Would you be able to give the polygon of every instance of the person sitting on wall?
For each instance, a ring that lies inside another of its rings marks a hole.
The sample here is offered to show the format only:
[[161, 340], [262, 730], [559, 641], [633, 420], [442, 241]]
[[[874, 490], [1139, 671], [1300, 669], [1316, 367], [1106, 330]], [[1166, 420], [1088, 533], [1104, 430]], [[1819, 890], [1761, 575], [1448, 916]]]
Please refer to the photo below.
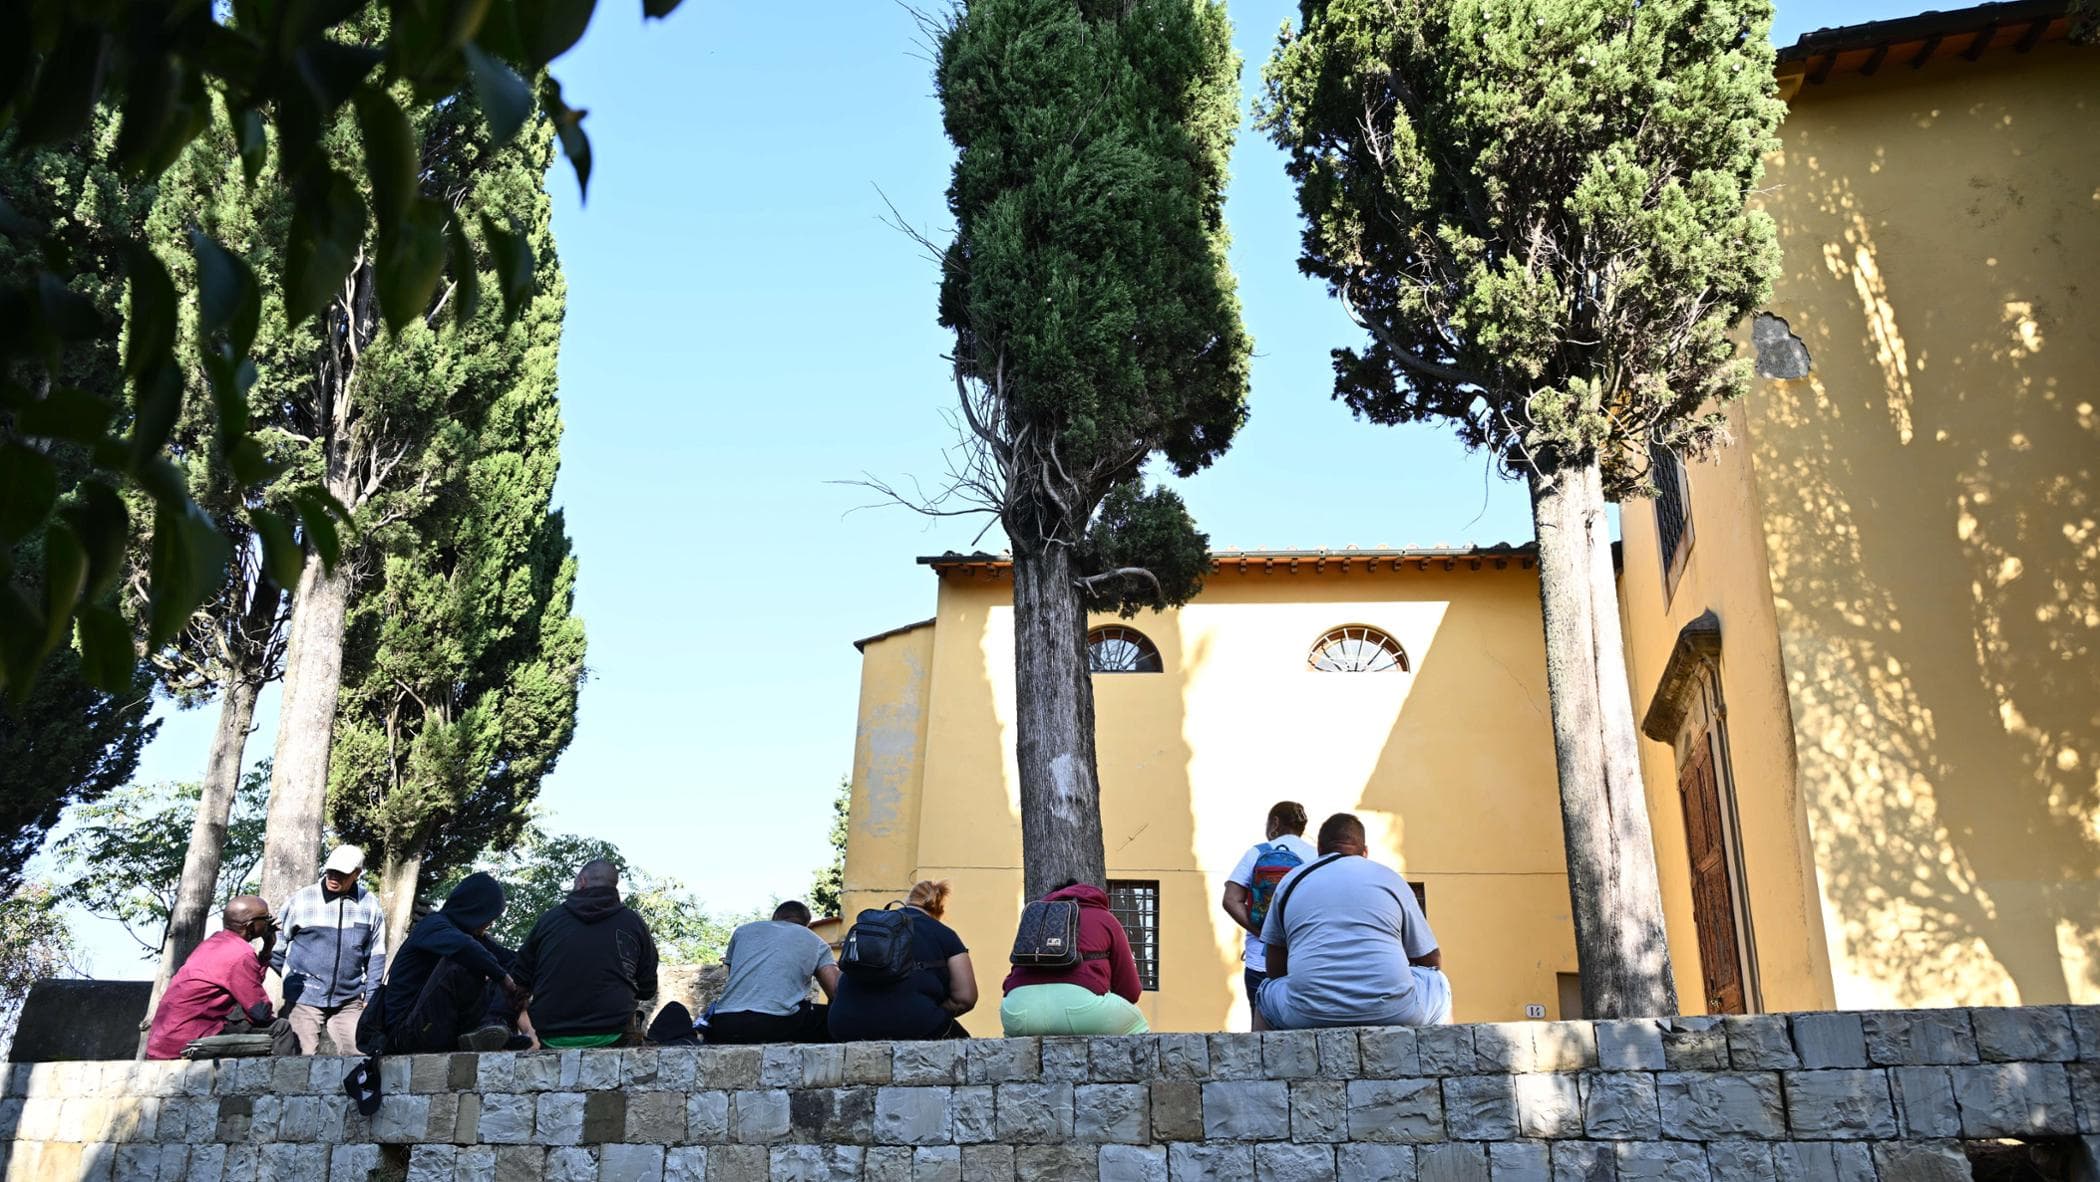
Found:
[[1071, 879], [1044, 897], [1046, 902], [1070, 902], [1078, 908], [1078, 958], [1066, 968], [1015, 966], [1004, 981], [1000, 1015], [1006, 1037], [1038, 1035], [1117, 1035], [1149, 1032], [1149, 1025], [1136, 1004], [1143, 989], [1125, 928], [1109, 909], [1108, 896], [1100, 888]]
[[646, 922], [622, 901], [618, 890], [619, 867], [609, 859], [597, 858], [584, 864], [564, 901], [540, 916], [518, 953], [516, 976], [529, 997], [526, 1010], [541, 1045], [554, 1048], [598, 1047], [638, 1041], [638, 1001], [656, 996], [659, 954]]
[[[230, 900], [222, 913], [222, 929], [199, 944], [172, 978], [150, 1024], [146, 1053], [148, 1059], [176, 1059], [193, 1040], [223, 1034], [273, 1033], [275, 1053], [297, 1053], [297, 1044], [285, 1022], [273, 1020], [272, 1008], [263, 986], [265, 966], [271, 961], [278, 926], [265, 900], [244, 894]], [[250, 945], [255, 939], [262, 941], [260, 952]]]
[[384, 1032], [383, 1050], [391, 1055], [514, 1048], [525, 1042], [512, 1029], [524, 994], [512, 972], [513, 954], [486, 935], [505, 907], [505, 890], [491, 875], [476, 872], [453, 888], [440, 910], [415, 923], [395, 956], [377, 1008], [368, 1008], [359, 1028], [359, 1049], [371, 1055], [383, 1049], [371, 1035], [375, 1028]]
[[901, 910], [909, 943], [900, 947], [904, 962], [891, 971], [870, 971], [849, 955], [841, 960], [842, 973], [828, 1013], [832, 1041], [913, 1040], [971, 1037], [956, 1019], [975, 1007], [979, 993], [968, 951], [958, 935], [941, 921], [951, 887], [947, 881], [922, 880], [913, 886]]
[[1315, 847], [1303, 838], [1308, 819], [1304, 805], [1293, 801], [1280, 801], [1268, 812], [1265, 840], [1250, 847], [1228, 877], [1221, 901], [1222, 910], [1243, 930], [1243, 978], [1250, 1007], [1266, 970], [1266, 952], [1260, 933], [1281, 878], [1297, 867], [1318, 857]]
[[797, 900], [779, 904], [770, 921], [757, 921], [737, 927], [724, 954], [729, 977], [715, 1003], [705, 1032], [710, 1044], [806, 1043], [829, 1041], [829, 1005], [813, 1004], [809, 996], [812, 978], [828, 1000], [834, 995], [841, 974], [829, 945], [807, 927], [813, 918], [807, 906]]
[[1265, 947], [1267, 976], [1256, 997], [1257, 1025], [1275, 1030], [1362, 1025], [1432, 1025], [1450, 1022], [1452, 999], [1438, 944], [1408, 884], [1399, 874], [1367, 858], [1363, 825], [1354, 815], [1343, 813], [1327, 818], [1318, 832], [1318, 859], [1291, 872], [1280, 884], [1261, 933]]
[[282, 976], [286, 1015], [302, 1054], [316, 1054], [323, 1025], [338, 1055], [352, 1052], [358, 1020], [369, 996], [384, 978], [386, 933], [384, 907], [378, 896], [358, 883], [364, 866], [364, 853], [355, 846], [341, 845], [328, 856], [321, 879], [293, 893], [281, 912], [285, 939], [271, 962]]

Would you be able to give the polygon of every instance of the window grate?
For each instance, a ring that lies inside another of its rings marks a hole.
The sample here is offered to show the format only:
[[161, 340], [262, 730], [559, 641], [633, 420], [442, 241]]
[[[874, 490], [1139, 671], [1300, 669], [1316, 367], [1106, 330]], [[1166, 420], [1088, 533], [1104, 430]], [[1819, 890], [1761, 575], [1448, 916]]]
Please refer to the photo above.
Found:
[[1140, 632], [1126, 627], [1112, 625], [1094, 628], [1086, 636], [1089, 671], [1093, 673], [1157, 673], [1163, 670], [1162, 658], [1154, 643]]
[[1107, 886], [1111, 912], [1125, 927], [1143, 990], [1156, 992], [1159, 988], [1159, 905], [1160, 885], [1158, 881], [1110, 880]]
[[1329, 631], [1316, 641], [1307, 657], [1307, 669], [1320, 672], [1407, 672], [1411, 669], [1407, 656], [1397, 641], [1379, 629], [1361, 625], [1348, 625]]
[[1651, 472], [1657, 489], [1654, 504], [1662, 564], [1666, 573], [1673, 570], [1678, 560], [1680, 548], [1686, 540], [1688, 516], [1684, 470], [1673, 452], [1659, 445], [1650, 445]]

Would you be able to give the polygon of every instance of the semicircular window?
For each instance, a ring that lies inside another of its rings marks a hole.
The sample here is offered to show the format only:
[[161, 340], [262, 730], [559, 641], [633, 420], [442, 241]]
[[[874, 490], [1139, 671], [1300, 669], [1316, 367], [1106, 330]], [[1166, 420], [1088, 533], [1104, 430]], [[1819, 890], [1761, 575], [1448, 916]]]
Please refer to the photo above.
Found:
[[1333, 629], [1319, 638], [1308, 653], [1308, 669], [1321, 672], [1408, 672], [1410, 668], [1407, 656], [1397, 641], [1378, 629], [1362, 625], [1348, 625]]
[[1127, 627], [1111, 625], [1090, 629], [1086, 636], [1088, 663], [1090, 673], [1158, 673], [1163, 671], [1162, 658], [1154, 643], [1140, 632]]

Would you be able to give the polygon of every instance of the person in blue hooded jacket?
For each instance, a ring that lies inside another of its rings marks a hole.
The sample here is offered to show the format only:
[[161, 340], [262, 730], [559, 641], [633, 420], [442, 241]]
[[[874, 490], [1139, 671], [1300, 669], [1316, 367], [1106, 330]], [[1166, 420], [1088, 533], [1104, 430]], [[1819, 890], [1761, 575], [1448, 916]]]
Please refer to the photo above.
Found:
[[522, 991], [511, 975], [512, 953], [488, 938], [486, 933], [505, 908], [503, 887], [487, 873], [474, 873], [455, 886], [440, 910], [415, 923], [395, 957], [381, 995], [380, 1015], [387, 1053], [398, 1054], [503, 1049], [515, 1035], [511, 1027]]

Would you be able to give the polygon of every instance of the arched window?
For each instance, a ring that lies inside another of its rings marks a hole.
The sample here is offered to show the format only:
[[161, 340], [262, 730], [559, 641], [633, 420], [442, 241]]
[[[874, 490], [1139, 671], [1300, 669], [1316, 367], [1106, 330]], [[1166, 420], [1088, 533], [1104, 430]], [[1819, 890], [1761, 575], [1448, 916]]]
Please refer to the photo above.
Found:
[[1312, 647], [1307, 657], [1309, 670], [1324, 672], [1407, 672], [1410, 668], [1407, 656], [1396, 640], [1377, 629], [1361, 625], [1348, 625], [1326, 632]]
[[1157, 646], [1140, 632], [1127, 627], [1110, 625], [1091, 629], [1086, 636], [1089, 671], [1093, 673], [1159, 673], [1164, 668]]

